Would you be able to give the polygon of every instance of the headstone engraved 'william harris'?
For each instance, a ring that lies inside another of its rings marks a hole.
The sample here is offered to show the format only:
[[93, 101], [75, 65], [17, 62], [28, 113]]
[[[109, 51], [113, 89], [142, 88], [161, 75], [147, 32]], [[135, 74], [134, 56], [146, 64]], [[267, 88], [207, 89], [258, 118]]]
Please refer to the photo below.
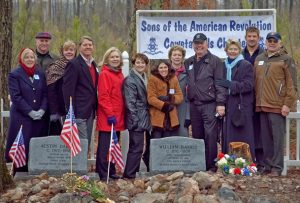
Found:
[[[47, 137], [32, 138], [30, 142], [28, 170], [30, 175], [34, 175], [46, 172], [50, 175], [62, 175], [63, 173], [70, 172], [70, 151], [67, 147], [62, 141], [59, 136], [50, 136]], [[72, 159], [73, 172], [80, 174], [87, 174], [87, 147], [88, 143], [87, 139], [81, 139], [81, 152], [74, 157]]]
[[151, 140], [150, 151], [150, 172], [153, 173], [169, 172], [174, 171], [195, 172], [196, 171], [206, 171], [205, 154], [205, 146], [203, 140], [184, 137], [167, 137], [169, 138], [153, 139]]

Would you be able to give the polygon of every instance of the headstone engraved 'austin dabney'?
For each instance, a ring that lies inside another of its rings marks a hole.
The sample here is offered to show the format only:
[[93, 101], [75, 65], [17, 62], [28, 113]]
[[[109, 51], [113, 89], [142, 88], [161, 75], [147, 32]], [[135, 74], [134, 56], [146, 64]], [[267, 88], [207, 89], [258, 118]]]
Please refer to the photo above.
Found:
[[[50, 175], [62, 175], [63, 173], [70, 172], [70, 151], [62, 141], [59, 136], [50, 136], [47, 137], [32, 138], [30, 142], [29, 158], [28, 169], [30, 175], [34, 175], [46, 172]], [[72, 159], [73, 164], [73, 172], [80, 174], [87, 174], [87, 147], [88, 143], [87, 139], [81, 139], [81, 149], [83, 150]]]
[[169, 138], [153, 139], [151, 140], [150, 151], [150, 172], [155, 173], [175, 171], [183, 171], [187, 172], [204, 171], [206, 170], [205, 157], [205, 148], [203, 140], [184, 137], [167, 137]]

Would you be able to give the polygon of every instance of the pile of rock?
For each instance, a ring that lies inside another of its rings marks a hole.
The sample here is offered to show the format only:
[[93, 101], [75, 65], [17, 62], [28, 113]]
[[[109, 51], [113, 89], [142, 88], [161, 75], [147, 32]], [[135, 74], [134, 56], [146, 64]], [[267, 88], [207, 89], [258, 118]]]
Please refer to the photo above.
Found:
[[[150, 177], [139, 178], [134, 180], [128, 180], [120, 179], [116, 181], [112, 181], [107, 185], [102, 182], [98, 184], [105, 184], [104, 190], [109, 198], [119, 203], [165, 203], [163, 202], [172, 203], [215, 203], [219, 202], [226, 203], [239, 203], [246, 202], [250, 203], [295, 202], [300, 196], [300, 179], [278, 178], [270, 178], [266, 176], [255, 176], [251, 177], [233, 176], [224, 176], [220, 173], [213, 174], [204, 172], [199, 172], [192, 174], [185, 174], [182, 172], [176, 172], [171, 174], [160, 174]], [[17, 181], [15, 189], [8, 190], [0, 199], [0, 203], [5, 202], [24, 202], [35, 203], [39, 202], [62, 203], [66, 202], [79, 203], [92, 203], [97, 202], [89, 196], [82, 197], [67, 193], [62, 180], [57, 178], [49, 177], [46, 173], [26, 181]], [[108, 200], [104, 202], [114, 202]]]

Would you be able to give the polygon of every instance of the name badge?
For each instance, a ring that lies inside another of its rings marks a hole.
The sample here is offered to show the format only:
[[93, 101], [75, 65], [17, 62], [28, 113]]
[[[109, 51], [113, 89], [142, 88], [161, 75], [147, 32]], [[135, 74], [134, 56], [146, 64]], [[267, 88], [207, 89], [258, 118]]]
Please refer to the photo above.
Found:
[[263, 65], [264, 63], [264, 61], [260, 61], [259, 60], [258, 65]]
[[189, 70], [192, 70], [193, 68], [193, 64], [189, 65]]
[[173, 89], [169, 89], [169, 94], [175, 94], [175, 90]]
[[39, 80], [39, 78], [40, 80], [39, 75], [34, 74], [33, 78], [37, 80]]

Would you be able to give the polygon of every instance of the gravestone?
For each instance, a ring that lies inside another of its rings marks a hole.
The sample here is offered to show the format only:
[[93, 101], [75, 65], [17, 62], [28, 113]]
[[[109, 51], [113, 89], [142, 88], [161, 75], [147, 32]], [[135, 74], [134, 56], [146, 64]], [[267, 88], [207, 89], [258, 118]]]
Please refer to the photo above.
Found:
[[[50, 175], [62, 175], [63, 173], [70, 172], [70, 151], [62, 141], [59, 136], [50, 136], [46, 137], [32, 138], [30, 141], [29, 154], [28, 169], [29, 175], [36, 175], [41, 173], [46, 172]], [[74, 157], [72, 159], [73, 172], [80, 174], [86, 174], [88, 170], [87, 163], [87, 155], [88, 143], [87, 139], [81, 139], [81, 152]]]
[[166, 137], [168, 138], [151, 139], [150, 150], [150, 173], [157, 173], [177, 171], [191, 172], [200, 171], [206, 171], [205, 154], [205, 146], [203, 140], [184, 137]]

